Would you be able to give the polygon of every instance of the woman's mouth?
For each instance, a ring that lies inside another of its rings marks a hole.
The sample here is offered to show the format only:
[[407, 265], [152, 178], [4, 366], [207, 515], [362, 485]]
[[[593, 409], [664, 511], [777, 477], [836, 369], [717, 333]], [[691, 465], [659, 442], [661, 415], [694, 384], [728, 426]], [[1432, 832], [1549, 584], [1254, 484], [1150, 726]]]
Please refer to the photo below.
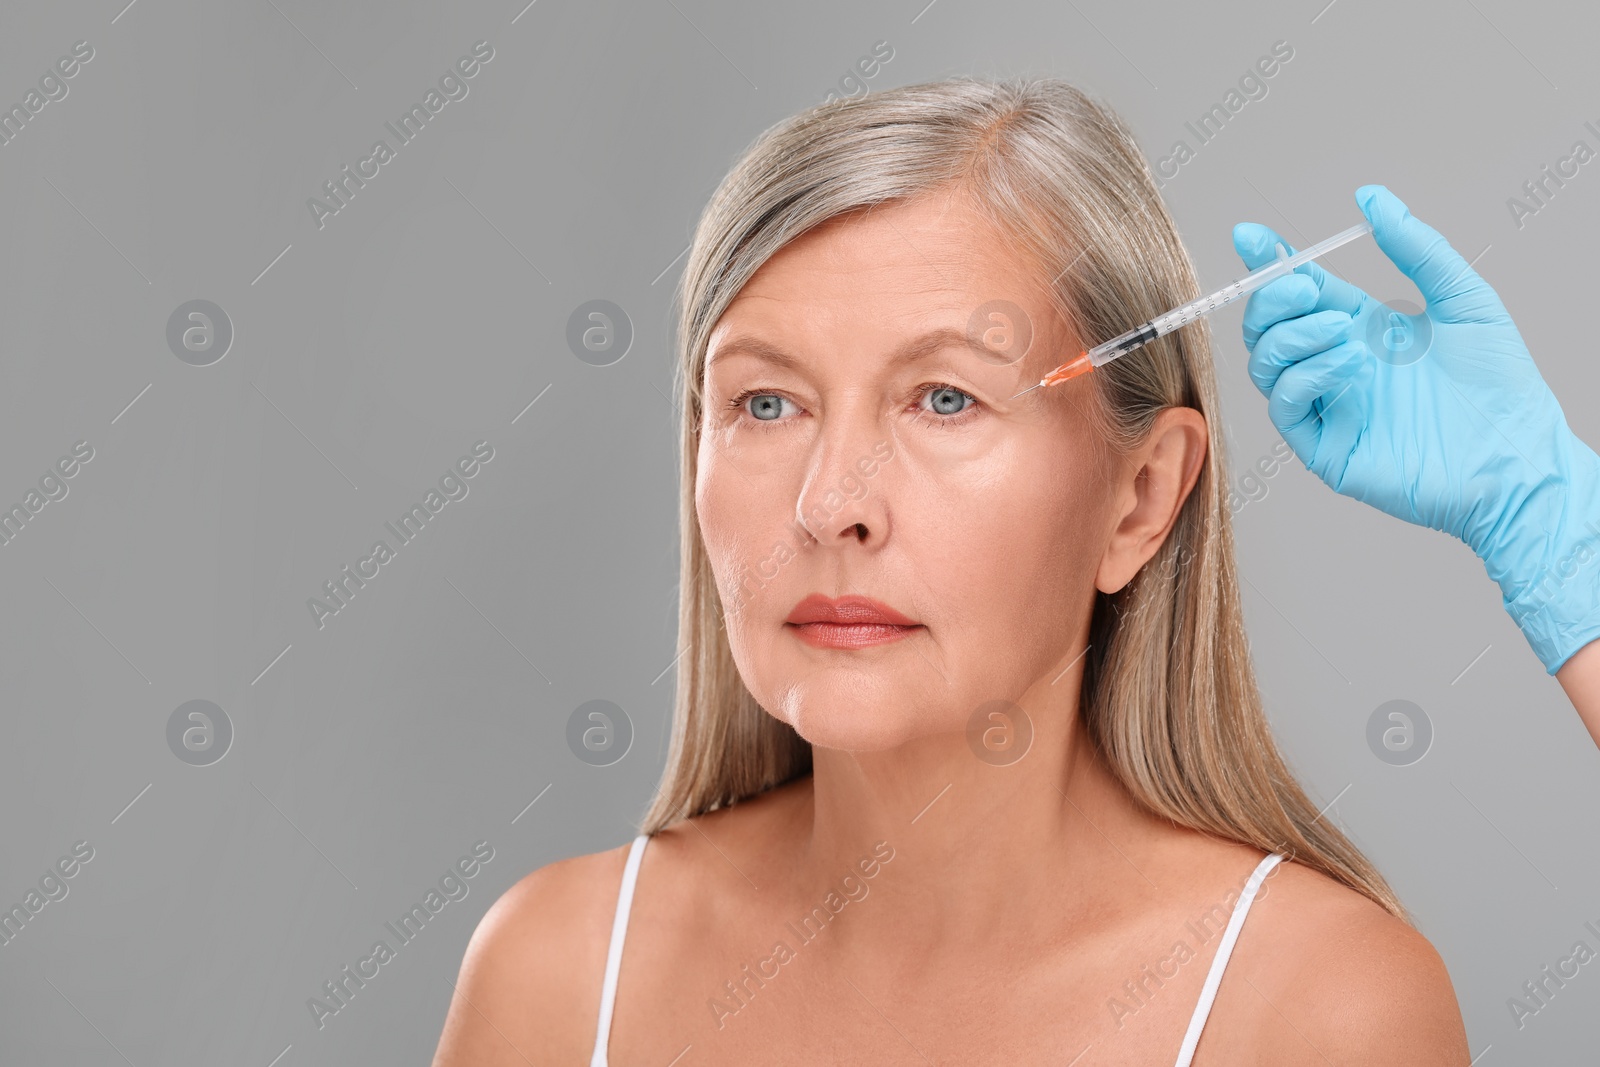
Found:
[[818, 593], [809, 595], [797, 604], [785, 621], [802, 641], [814, 647], [852, 649], [887, 643], [901, 639], [923, 626], [888, 605], [862, 596], [849, 596], [836, 599]]
[[849, 649], [866, 647], [900, 640], [914, 631], [920, 629], [920, 625], [907, 626], [879, 623], [838, 623], [816, 622], [800, 624], [786, 624], [803, 641], [812, 647]]

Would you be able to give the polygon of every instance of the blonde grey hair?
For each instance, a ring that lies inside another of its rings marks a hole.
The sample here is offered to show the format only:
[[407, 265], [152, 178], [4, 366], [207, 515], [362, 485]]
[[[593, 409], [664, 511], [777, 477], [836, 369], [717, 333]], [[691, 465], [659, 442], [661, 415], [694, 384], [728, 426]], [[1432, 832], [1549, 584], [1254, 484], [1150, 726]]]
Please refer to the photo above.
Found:
[[[811, 745], [759, 706], [738, 675], [722, 620], [723, 607], [693, 507], [708, 337], [722, 314], [763, 262], [811, 227], [850, 212], [941, 191], [961, 192], [1030, 258], [1060, 315], [1082, 339], [1104, 340], [1199, 294], [1193, 268], [1130, 129], [1107, 106], [1061, 80], [958, 77], [822, 103], [774, 125], [752, 142], [717, 188], [698, 223], [678, 292], [676, 392], [681, 405], [680, 478], [680, 658], [667, 768], [641, 828], [646, 832], [740, 801], [811, 771]], [[1376, 869], [1340, 831], [1321, 818], [1277, 751], [1264, 714], [1244, 630], [1232, 538], [1224, 448], [1207, 323], [1203, 319], [1092, 375], [1104, 440], [1121, 452], [1140, 442], [1163, 407], [1193, 407], [1207, 418], [1210, 446], [1198, 479], [1161, 549], [1122, 590], [1096, 596], [1079, 706], [1090, 737], [1136, 802], [1177, 824], [1267, 851], [1280, 851], [1358, 891], [1409, 923], [1411, 917]]]

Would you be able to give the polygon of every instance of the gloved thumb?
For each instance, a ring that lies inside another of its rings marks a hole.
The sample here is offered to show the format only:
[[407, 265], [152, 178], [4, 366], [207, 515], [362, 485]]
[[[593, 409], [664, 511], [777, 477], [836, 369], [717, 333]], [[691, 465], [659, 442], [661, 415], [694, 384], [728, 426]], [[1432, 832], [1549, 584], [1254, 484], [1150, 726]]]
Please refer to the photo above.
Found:
[[1283, 240], [1276, 232], [1262, 224], [1251, 222], [1242, 222], [1235, 225], [1232, 234], [1235, 250], [1249, 270], [1255, 270], [1275, 259], [1275, 246]]
[[1433, 317], [1446, 322], [1477, 322], [1498, 321], [1507, 315], [1497, 295], [1437, 230], [1413, 216], [1405, 204], [1383, 185], [1364, 185], [1354, 193], [1360, 209], [1373, 226], [1373, 239], [1393, 263], [1416, 285]]

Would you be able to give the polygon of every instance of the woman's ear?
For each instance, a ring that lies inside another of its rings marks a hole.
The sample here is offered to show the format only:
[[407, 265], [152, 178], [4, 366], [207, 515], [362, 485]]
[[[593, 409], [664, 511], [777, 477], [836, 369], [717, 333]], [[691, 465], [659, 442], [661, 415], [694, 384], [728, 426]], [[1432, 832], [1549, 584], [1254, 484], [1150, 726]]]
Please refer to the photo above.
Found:
[[1209, 444], [1205, 416], [1191, 407], [1168, 407], [1159, 412], [1145, 441], [1130, 454], [1113, 459], [1119, 473], [1113, 484], [1117, 502], [1113, 509], [1115, 525], [1096, 575], [1096, 588], [1109, 595], [1124, 587], [1161, 546], [1195, 484]]

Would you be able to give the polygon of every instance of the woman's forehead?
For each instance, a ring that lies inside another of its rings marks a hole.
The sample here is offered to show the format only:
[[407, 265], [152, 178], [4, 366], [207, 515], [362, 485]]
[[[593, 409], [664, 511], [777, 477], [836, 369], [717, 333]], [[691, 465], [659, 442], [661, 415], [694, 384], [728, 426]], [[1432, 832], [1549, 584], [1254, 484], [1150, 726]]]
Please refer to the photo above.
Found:
[[1051, 302], [1047, 280], [1032, 259], [989, 229], [960, 224], [959, 218], [893, 215], [887, 208], [839, 226], [829, 223], [798, 238], [766, 261], [729, 305], [712, 336], [726, 333], [735, 326], [802, 324], [821, 329], [837, 326], [859, 328], [864, 321], [901, 327], [894, 320], [916, 321], [925, 316], [944, 313], [962, 320], [981, 306], [1007, 301], [1039, 320], [1050, 316]]
[[815, 226], [772, 255], [752, 279], [774, 275], [795, 276], [813, 274], [835, 276], [844, 281], [890, 279], [915, 284], [958, 284], [975, 274], [1018, 281], [1033, 280], [1034, 266], [1019, 251], [1015, 240], [963, 201], [926, 197], [851, 212]]

